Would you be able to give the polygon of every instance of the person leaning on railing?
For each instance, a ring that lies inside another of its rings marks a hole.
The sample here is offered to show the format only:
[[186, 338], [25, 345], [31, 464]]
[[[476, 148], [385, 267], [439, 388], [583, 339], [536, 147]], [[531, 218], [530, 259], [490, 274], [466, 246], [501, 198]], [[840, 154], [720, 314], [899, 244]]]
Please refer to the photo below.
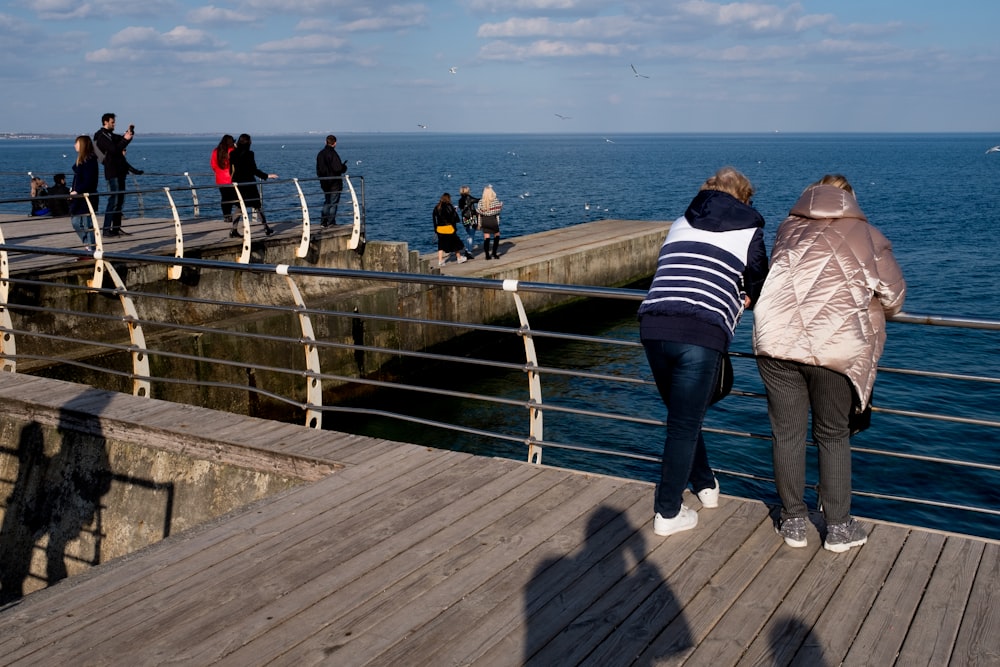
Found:
[[857, 203], [851, 184], [842, 175], [828, 175], [807, 187], [777, 231], [770, 271], [755, 311], [753, 341], [759, 371], [767, 391], [768, 415], [772, 426], [774, 475], [782, 506], [777, 530], [790, 547], [807, 547], [808, 509], [804, 501], [807, 424], [812, 410], [812, 435], [818, 451], [820, 502], [827, 527], [824, 548], [839, 553], [864, 544], [868, 538], [864, 530], [851, 516], [850, 416], [869, 405], [878, 362], [886, 339], [886, 318], [901, 311], [907, 287], [889, 241], [867, 219]]
[[689, 484], [705, 509], [718, 506], [719, 484], [710, 466], [702, 430], [704, 418], [713, 396], [733, 335], [745, 308], [753, 306], [767, 273], [767, 256], [763, 238], [764, 218], [752, 207], [753, 186], [741, 172], [727, 166], [705, 181], [683, 215], [672, 223], [659, 255], [656, 273], [646, 296], [639, 309], [640, 336], [657, 388], [668, 411], [660, 480], [655, 492], [653, 529], [657, 535], [665, 536], [696, 527], [698, 512], [682, 504], [682, 494]]

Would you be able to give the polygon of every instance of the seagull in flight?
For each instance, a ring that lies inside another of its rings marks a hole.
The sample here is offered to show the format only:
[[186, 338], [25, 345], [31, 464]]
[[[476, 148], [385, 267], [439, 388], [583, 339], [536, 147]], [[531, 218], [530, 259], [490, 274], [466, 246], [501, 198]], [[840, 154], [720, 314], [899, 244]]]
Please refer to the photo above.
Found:
[[450, 67], [449, 69], [449, 73], [452, 74], [457, 74], [457, 67]]
[[555, 113], [555, 116], [559, 118], [561, 120], [567, 120], [571, 118], [572, 117], [562, 115], [558, 113]]
[[987, 154], [995, 152], [1000, 152], [1000, 145], [999, 145], [992, 147], [986, 151], [986, 155]]
[[427, 125], [418, 123], [417, 126], [422, 129], [426, 129], [427, 127]]
[[614, 141], [609, 138], [605, 137], [602, 138], [608, 143], [615, 143]]
[[630, 66], [634, 74], [634, 77], [639, 78], [649, 78], [649, 76], [642, 74], [639, 73], [635, 67], [634, 64], [630, 64]]

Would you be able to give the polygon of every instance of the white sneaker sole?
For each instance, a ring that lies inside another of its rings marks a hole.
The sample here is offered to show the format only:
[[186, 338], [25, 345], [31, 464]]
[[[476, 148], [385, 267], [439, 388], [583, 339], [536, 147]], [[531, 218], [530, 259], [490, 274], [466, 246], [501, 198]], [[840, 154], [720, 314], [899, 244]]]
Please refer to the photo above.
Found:
[[825, 541], [823, 547], [827, 550], [836, 553], [844, 553], [850, 549], [864, 545], [867, 541], [867, 535], [865, 538], [851, 542], [846, 543], [830, 544]]

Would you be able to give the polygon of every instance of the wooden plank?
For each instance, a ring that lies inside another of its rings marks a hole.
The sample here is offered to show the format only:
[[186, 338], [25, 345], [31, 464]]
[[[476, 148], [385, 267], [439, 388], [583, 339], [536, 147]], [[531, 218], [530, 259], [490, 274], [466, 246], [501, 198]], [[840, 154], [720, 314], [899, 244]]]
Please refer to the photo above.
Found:
[[950, 658], [949, 665], [1000, 665], [1000, 547], [996, 544], [986, 544], [968, 603], [962, 615], [961, 627]]
[[696, 581], [689, 585], [683, 577], [673, 577], [671, 581], [684, 610], [682, 614], [664, 624], [658, 635], [640, 655], [637, 662], [641, 664], [680, 664], [707, 637], [731, 604], [755, 579], [768, 560], [779, 549], [780, 541], [776, 539], [771, 518], [765, 514], [765, 519], [758, 516], [752, 533], [737, 545], [737, 549], [722, 565], [704, 585], [698, 586]]
[[[294, 581], [295, 592], [239, 613], [240, 624], [203, 638], [199, 644], [187, 644], [189, 653], [200, 662], [213, 661], [235, 651], [227, 660], [234, 664], [250, 660], [272, 660], [312, 632], [309, 626], [298, 617], [318, 604], [333, 609], [332, 616], [324, 620], [331, 623], [338, 614], [345, 614], [370, 600], [386, 596], [388, 589], [442, 549], [446, 551], [448, 539], [456, 544], [468, 531], [470, 513], [481, 515], [483, 511], [496, 511], [494, 504], [502, 506], [511, 498], [522, 496], [538, 479], [538, 470], [513, 466], [503, 475], [480, 487], [476, 493], [478, 506], [462, 502], [455, 502], [442, 506], [439, 511], [414, 524], [412, 530], [386, 539], [375, 547], [352, 558], [338, 559], [335, 566], [316, 573], [310, 582]], [[464, 533], [452, 528], [464, 525]]]
[[[845, 595], [844, 604], [837, 612], [850, 615], [844, 618], [861, 618], [859, 611], [867, 604], [870, 608], [856, 636], [850, 638], [845, 632], [839, 642], [826, 641], [832, 644], [830, 655], [842, 655], [845, 665], [891, 665], [895, 661], [931, 576], [945, 541], [944, 534], [908, 531], [906, 541], [896, 553], [886, 553], [886, 559], [897, 556], [873, 603], [865, 595], [854, 604]], [[803, 647], [797, 658], [799, 663], [806, 664], [814, 657], [825, 655], [818, 642]], [[867, 556], [868, 546], [874, 546], [870, 540], [862, 549], [862, 556]], [[896, 530], [907, 530], [896, 526]], [[875, 530], [883, 531], [881, 526]]]
[[[72, 638], [50, 654], [46, 652], [39, 654], [46, 660], [72, 661], [99, 650], [114, 655], [129, 649], [129, 637], [147, 634], [158, 637], [180, 618], [190, 618], [206, 611], [218, 612], [240, 587], [241, 582], [255, 581], [254, 568], [260, 565], [271, 571], [293, 549], [302, 554], [320, 553], [317, 544], [335, 534], [338, 538], [337, 547], [341, 550], [354, 549], [362, 551], [365, 545], [380, 537], [364, 530], [378, 513], [384, 511], [377, 503], [378, 490], [370, 490], [344, 502], [326, 505], [327, 497], [300, 511], [301, 519], [289, 528], [280, 528], [228, 541], [224, 548], [203, 552], [190, 560], [195, 570], [182, 577], [169, 566], [159, 581], [137, 582], [132, 601], [107, 614], [85, 632], [77, 631]], [[405, 505], [433, 494], [441, 487], [441, 479], [436, 476], [401, 476], [396, 479], [403, 488], [394, 495]], [[458, 461], [471, 464], [473, 456], [449, 453], [437, 457], [433, 463]], [[395, 515], [405, 521], [408, 513], [402, 511]], [[136, 614], [133, 604], [141, 606], [142, 615]], [[356, 506], [362, 511], [352, 514], [348, 508]], [[117, 640], [107, 640], [112, 634]]]
[[[818, 545], [812, 542], [806, 548], [779, 548], [753, 580], [739, 595], [711, 631], [697, 646], [687, 659], [694, 665], [722, 665], [735, 664], [785, 597], [817, 556]], [[666, 664], [676, 664], [672, 658]]]
[[[275, 664], [320, 664], [333, 641], [337, 646], [337, 659], [344, 664], [355, 664], [374, 659], [432, 619], [439, 611], [454, 603], [489, 579], [495, 571], [515, 562], [551, 536], [567, 523], [586, 513], [624, 483], [620, 480], [587, 475], [563, 477], [549, 489], [512, 512], [483, 528], [427, 564], [430, 569], [422, 568], [391, 587], [392, 594], [359, 607], [346, 617], [314, 633], [293, 651], [280, 658]], [[542, 475], [555, 479], [556, 470], [546, 470]], [[327, 616], [333, 611], [319, 605]]]
[[[312, 557], [295, 557], [289, 554], [326, 554], [334, 561], [347, 560], [358, 555], [370, 558], [372, 547], [385, 541], [387, 532], [401, 532], [399, 550], [406, 551], [421, 538], [421, 517], [452, 506], [475, 489], [493, 482], [511, 469], [506, 465], [483, 466], [471, 456], [437, 475], [423, 480], [403, 492], [394, 494], [394, 502], [404, 506], [387, 519], [387, 528], [365, 529], [374, 525], [385, 512], [384, 506], [376, 505], [369, 511], [319, 526], [309, 536], [294, 542], [283, 540], [277, 554], [266, 553], [255, 547], [218, 578], [206, 579], [197, 596], [173, 596], [169, 604], [160, 605], [159, 601], [143, 604], [146, 620], [136, 631], [143, 634], [153, 628], [160, 628], [145, 646], [147, 654], [159, 660], [173, 656], [176, 645], [183, 644], [187, 654], [193, 657], [200, 651], [217, 654], [220, 644], [225, 645], [230, 642], [216, 636], [236, 620], [250, 615], [280, 597], [301, 607], [313, 605], [317, 595], [329, 590], [314, 583], [321, 573]], [[128, 647], [128, 638], [102, 642], [100, 650], [110, 656]], [[233, 585], [242, 580], [256, 582], [252, 587]], [[281, 567], [274, 567], [274, 559], [280, 555]], [[197, 662], [211, 659], [206, 655], [198, 655]], [[407, 530], [398, 531], [400, 525], [411, 526]]]
[[[709, 586], [717, 586], [715, 575], [739, 552], [744, 550], [746, 541], [754, 535], [762, 522], [770, 522], [767, 508], [761, 503], [740, 503], [733, 514], [677, 569], [652, 590], [649, 596], [630, 614], [619, 622], [612, 632], [587, 653], [580, 651], [581, 664], [595, 666], [612, 664], [628, 657], [639, 656], [656, 640], [665, 626], [681, 617], [690, 618], [688, 607], [697, 594]], [[628, 609], [628, 599], [622, 599], [616, 606], [623, 609]], [[593, 611], [606, 606], [606, 601], [602, 600]], [[609, 607], [603, 617], [614, 618]], [[594, 644], [594, 641], [581, 641], [579, 645]], [[550, 646], [545, 646], [545, 651], [550, 651]], [[538, 656], [544, 660], [544, 652]]]
[[[526, 602], [525, 618], [505, 628], [507, 634], [491, 637], [492, 646], [485, 650], [485, 642], [477, 649], [484, 652], [476, 659], [488, 664], [496, 664], [509, 655], [532, 656], [532, 661], [542, 664], [560, 650], [551, 646], [571, 644], [578, 624], [577, 618], [586, 614], [587, 601], [599, 601], [604, 590], [626, 577], [619, 567], [611, 567], [611, 577], [601, 568], [586, 570], [580, 566], [573, 569], [586, 571], [563, 588], [545, 585], [545, 578], [533, 589], [530, 601]], [[700, 522], [695, 530], [664, 538], [652, 534], [649, 503], [635, 519], [636, 531], [621, 551], [635, 553], [636, 560], [643, 558], [632, 569], [639, 568], [643, 579], [653, 579], [652, 586], [662, 585], [676, 568], [712, 538], [738, 508], [738, 504], [723, 501], [718, 509], [700, 513]], [[647, 486], [651, 497], [653, 489]]]
[[[320, 482], [251, 506], [234, 517], [172, 537], [143, 551], [142, 558], [127, 558], [105, 564], [85, 574], [29, 597], [11, 614], [4, 615], [4, 631], [14, 629], [0, 644], [5, 656], [14, 657], [10, 643], [19, 646], [34, 642], [50, 643], [75, 632], [84, 631], [107, 614], [141, 600], [148, 594], [147, 588], [167, 587], [209, 567], [205, 560], [214, 555], [220, 562], [243, 545], [260, 541], [262, 535], [274, 535], [307, 518], [304, 512], [319, 501], [342, 504], [387, 488], [393, 490], [392, 480], [420, 474], [429, 466], [448, 465], [449, 458], [414, 447], [406, 447], [337, 473]], [[62, 611], [64, 606], [86, 611], [70, 619]], [[114, 571], [114, 578], [106, 579], [100, 576], [106, 570]]]
[[645, 557], [635, 552], [636, 526], [643, 524], [649, 512], [650, 488], [643, 484], [628, 484], [611, 493], [593, 512], [580, 515], [516, 562], [500, 570], [486, 582], [423, 626], [419, 635], [398, 644], [379, 657], [382, 662], [404, 661], [411, 667], [449, 663], [447, 656], [464, 656], [460, 661], [466, 664], [474, 662], [485, 643], [492, 636], [506, 634], [510, 627], [523, 624], [533, 608], [564, 591], [587, 585], [579, 579], [583, 570], [594, 567], [608, 568], [600, 563], [617, 556]]
[[[978, 614], [981, 610], [970, 610], [970, 593], [974, 583], [980, 583], [977, 573], [980, 569], [985, 547], [985, 543], [956, 537], [948, 537], [920, 604], [905, 641], [900, 649], [896, 664], [901, 666], [918, 665], [946, 665], [955, 654], [956, 642], [964, 616], [968, 613], [968, 622], [974, 626], [980, 622]], [[964, 646], [971, 656], [976, 654], [976, 647]], [[991, 638], [984, 638], [987, 646], [995, 640]], [[957, 661], [952, 664], [975, 664], [971, 662]], [[996, 583], [981, 582], [990, 587]]]
[[[831, 604], [840, 611], [849, 601], [854, 605], [839, 617], [826, 615], [831, 624], [830, 635], [847, 634], [853, 636], [863, 615], [857, 613], [858, 608], [865, 610], [877, 593], [906, 535], [905, 531], [888, 528], [864, 526], [870, 535], [865, 547], [852, 549], [842, 554], [834, 554], [825, 550], [818, 550], [817, 555], [741, 658], [737, 665], [788, 665], [794, 658], [798, 663], [809, 664], [808, 660], [804, 661], [796, 655], [803, 643], [825, 643], [827, 633], [817, 629], [818, 619], [826, 613]], [[839, 663], [844, 654], [834, 655], [828, 651], [820, 654], [820, 664], [827, 662]], [[838, 620], [848, 628], [846, 632], [838, 626]], [[866, 554], [871, 554], [868, 559], [861, 558]], [[890, 558], [883, 557], [888, 551]]]

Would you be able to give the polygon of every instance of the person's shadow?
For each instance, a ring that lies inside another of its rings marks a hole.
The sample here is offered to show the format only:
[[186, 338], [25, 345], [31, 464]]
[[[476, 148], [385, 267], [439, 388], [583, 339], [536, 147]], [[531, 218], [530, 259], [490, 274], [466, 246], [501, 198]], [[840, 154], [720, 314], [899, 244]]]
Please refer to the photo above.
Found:
[[[113, 476], [99, 417], [111, 396], [108, 392], [90, 390], [70, 401], [61, 409], [54, 442], [46, 442], [46, 434], [52, 432], [33, 420], [21, 429], [16, 456], [17, 470], [10, 493], [6, 500], [4, 517], [0, 529], [0, 603], [7, 603], [24, 597], [27, 580], [34, 578], [50, 585], [68, 576], [67, 558], [93, 565], [101, 562], [103, 528], [101, 520], [102, 498], [110, 489]], [[44, 541], [44, 575], [40, 562], [33, 568], [34, 555], [41, 547]], [[32, 590], [43, 586], [33, 585]]]
[[[680, 605], [658, 567], [647, 560], [647, 544], [644, 535], [631, 524], [622, 511], [602, 505], [588, 519], [586, 542], [576, 555], [551, 558], [539, 563], [525, 591], [525, 636], [523, 665], [577, 664], [584, 656], [598, 664], [653, 665], [656, 660], [685, 651], [692, 646], [691, 634]], [[635, 660], [668, 623], [671, 627], [669, 648], [648, 659]], [[591, 651], [602, 652], [601, 642], [615, 647], [610, 654], [598, 659]], [[662, 625], [649, 623], [650, 615], [644, 612], [653, 612]], [[630, 605], [643, 604], [643, 613], [633, 613]], [[583, 654], [572, 658], [574, 649]]]

